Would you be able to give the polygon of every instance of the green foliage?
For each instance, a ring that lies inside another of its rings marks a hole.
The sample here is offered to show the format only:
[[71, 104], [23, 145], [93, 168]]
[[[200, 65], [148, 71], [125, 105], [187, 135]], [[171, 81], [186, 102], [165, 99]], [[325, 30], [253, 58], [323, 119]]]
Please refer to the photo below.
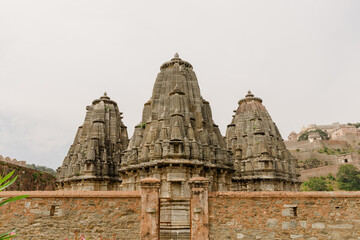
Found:
[[143, 129], [145, 129], [146, 125], [146, 122], [144, 122], [140, 124], [140, 127]]
[[[5, 175], [0, 175], [0, 191], [2, 191], [6, 188], [8, 187], [15, 182], [18, 176], [15, 176], [15, 177], [11, 179], [11, 177], [14, 173], [14, 171], [13, 171], [8, 174], [4, 176]], [[29, 195], [25, 195], [21, 196], [18, 196], [10, 198], [0, 198], [0, 206], [2, 206], [10, 202], [22, 199], [27, 197]], [[16, 236], [15, 231], [16, 230], [14, 230], [1, 234], [0, 235], [0, 240], [3, 240], [10, 239]]]
[[330, 172], [326, 178], [330, 180], [335, 181], [336, 180], [334, 176], [333, 176]]
[[302, 184], [301, 189], [303, 191], [333, 191], [333, 187], [331, 185], [329, 181], [327, 181], [325, 177], [312, 177], [307, 181], [306, 181]]
[[328, 155], [334, 155], [345, 154], [349, 153], [354, 152], [354, 150], [350, 148], [348, 149], [342, 149], [342, 150], [338, 148], [339, 149], [327, 148], [329, 147], [325, 147], [321, 149], [316, 150], [320, 153], [324, 153]]
[[300, 149], [296, 149], [296, 152], [300, 152]]
[[315, 129], [317, 130], [313, 130], [302, 133], [298, 139], [298, 141], [304, 141], [308, 140], [308, 138], [309, 134], [314, 132], [318, 132], [322, 140], [328, 140], [329, 138], [328, 134], [322, 130], [320, 129]]
[[33, 178], [35, 181], [38, 177], [38, 174], [37, 173], [33, 173]]
[[355, 126], [357, 128], [359, 128], [360, 126], [360, 122], [356, 122], [358, 123], [348, 123], [348, 125]]
[[52, 169], [45, 166], [40, 166], [33, 164], [27, 164], [26, 167], [32, 169], [43, 172], [51, 174], [51, 175], [55, 175], [56, 173], [56, 171]]
[[339, 188], [340, 189], [350, 191], [356, 191], [360, 190], [360, 171], [353, 165], [349, 164], [345, 164], [340, 166], [337, 175], [337, 180]]

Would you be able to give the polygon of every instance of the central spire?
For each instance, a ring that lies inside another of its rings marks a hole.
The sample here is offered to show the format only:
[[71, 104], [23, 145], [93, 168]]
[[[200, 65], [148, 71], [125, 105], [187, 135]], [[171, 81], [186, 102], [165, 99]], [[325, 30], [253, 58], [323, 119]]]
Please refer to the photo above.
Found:
[[[130, 171], [134, 171], [143, 176], [154, 177], [165, 179], [171, 184], [172, 178], [176, 178], [181, 182], [185, 182], [192, 177], [204, 176], [213, 179], [212, 190], [226, 190], [230, 184], [230, 177], [225, 178], [226, 174], [232, 172], [226, 145], [217, 125], [213, 121], [209, 102], [202, 98], [197, 78], [191, 64], [179, 58], [177, 52], [172, 59], [161, 66], [161, 70], [156, 79], [153, 90], [152, 96], [148, 102], [144, 104], [142, 120], [135, 128], [134, 134], [124, 155], [120, 171], [124, 173], [123, 178], [123, 186], [125, 190], [137, 189], [138, 181], [131, 183], [128, 177]], [[173, 189], [169, 191], [162, 191], [162, 196], [169, 196], [176, 194]], [[190, 192], [182, 190], [181, 196], [187, 196]], [[221, 175], [222, 182], [217, 182]], [[178, 172], [173, 174], [170, 172]]]

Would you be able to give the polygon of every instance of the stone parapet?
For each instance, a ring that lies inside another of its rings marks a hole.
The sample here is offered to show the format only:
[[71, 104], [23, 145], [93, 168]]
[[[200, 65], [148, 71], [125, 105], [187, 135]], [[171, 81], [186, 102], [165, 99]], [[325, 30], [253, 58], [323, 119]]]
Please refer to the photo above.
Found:
[[30, 198], [141, 198], [140, 191], [6, 191], [4, 192], [0, 192], [0, 197], [13, 197], [21, 195], [29, 195]]
[[211, 193], [209, 197], [209, 217], [210, 239], [277, 239], [281, 240], [296, 239], [309, 239], [313, 240], [330, 239], [357, 239], [360, 235], [360, 192], [221, 192], [217, 193]]
[[250, 192], [239, 192], [227, 191], [225, 192], [213, 192], [209, 193], [209, 198], [217, 198], [221, 197], [232, 198], [360, 198], [360, 191], [352, 192], [341, 191], [331, 192], [299, 192], [277, 191], [272, 191]]

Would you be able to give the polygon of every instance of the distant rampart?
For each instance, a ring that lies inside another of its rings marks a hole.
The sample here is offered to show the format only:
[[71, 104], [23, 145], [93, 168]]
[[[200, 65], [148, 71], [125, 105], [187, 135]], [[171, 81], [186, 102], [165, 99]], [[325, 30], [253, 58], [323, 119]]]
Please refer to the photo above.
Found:
[[5, 173], [5, 174], [9, 173], [14, 170], [15, 171], [14, 176], [18, 176], [17, 181], [9, 187], [4, 190], [11, 191], [32, 191], [34, 190], [43, 191], [47, 190], [48, 191], [54, 190], [54, 184], [55, 180], [54, 176], [48, 173], [42, 172], [25, 167], [20, 165], [2, 161], [0, 161], [0, 173]]
[[0, 161], [7, 162], [5, 163], [10, 163], [16, 165], [24, 167], [26, 166], [26, 161], [17, 161], [16, 159], [12, 159], [9, 157], [3, 157], [1, 154], [0, 157]]

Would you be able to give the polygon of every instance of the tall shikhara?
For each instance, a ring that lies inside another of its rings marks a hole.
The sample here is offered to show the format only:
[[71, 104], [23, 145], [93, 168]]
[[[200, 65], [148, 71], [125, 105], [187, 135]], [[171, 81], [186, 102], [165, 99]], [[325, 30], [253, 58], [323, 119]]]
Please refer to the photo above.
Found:
[[121, 183], [121, 179], [118, 170], [121, 160], [121, 152], [126, 149], [128, 142], [127, 130], [121, 120], [122, 118], [116, 102], [112, 101], [106, 93], [101, 98], [93, 101], [91, 106], [88, 106], [86, 116], [83, 125], [79, 127], [73, 144], [70, 148], [68, 153], [63, 162], [63, 165], [57, 169], [57, 180], [56, 184], [58, 190], [118, 190]]
[[236, 171], [233, 178], [234, 190], [248, 190], [253, 191], [276, 190], [285, 190], [290, 191], [298, 190], [300, 183], [298, 180], [299, 174], [296, 158], [295, 160], [286, 148], [278, 129], [266, 109], [262, 104], [262, 100], [256, 97], [249, 91], [245, 98], [239, 101], [239, 105], [233, 118], [227, 129], [226, 136], [228, 149], [232, 151], [232, 158], [234, 165]]
[[189, 196], [190, 191], [187, 181], [193, 177], [203, 176], [209, 178], [211, 183], [210, 187], [213, 191], [230, 190], [231, 186], [232, 164], [227, 151], [225, 142], [217, 126], [213, 121], [210, 107], [208, 102], [202, 98], [197, 79], [191, 64], [179, 58], [177, 53], [174, 58], [162, 65], [154, 86], [152, 97], [144, 106], [142, 120], [135, 128], [134, 134], [125, 153], [119, 170], [122, 176], [122, 190], [138, 190], [140, 180], [145, 177], [154, 177], [161, 180], [161, 195], [167, 197], [182, 197]]

